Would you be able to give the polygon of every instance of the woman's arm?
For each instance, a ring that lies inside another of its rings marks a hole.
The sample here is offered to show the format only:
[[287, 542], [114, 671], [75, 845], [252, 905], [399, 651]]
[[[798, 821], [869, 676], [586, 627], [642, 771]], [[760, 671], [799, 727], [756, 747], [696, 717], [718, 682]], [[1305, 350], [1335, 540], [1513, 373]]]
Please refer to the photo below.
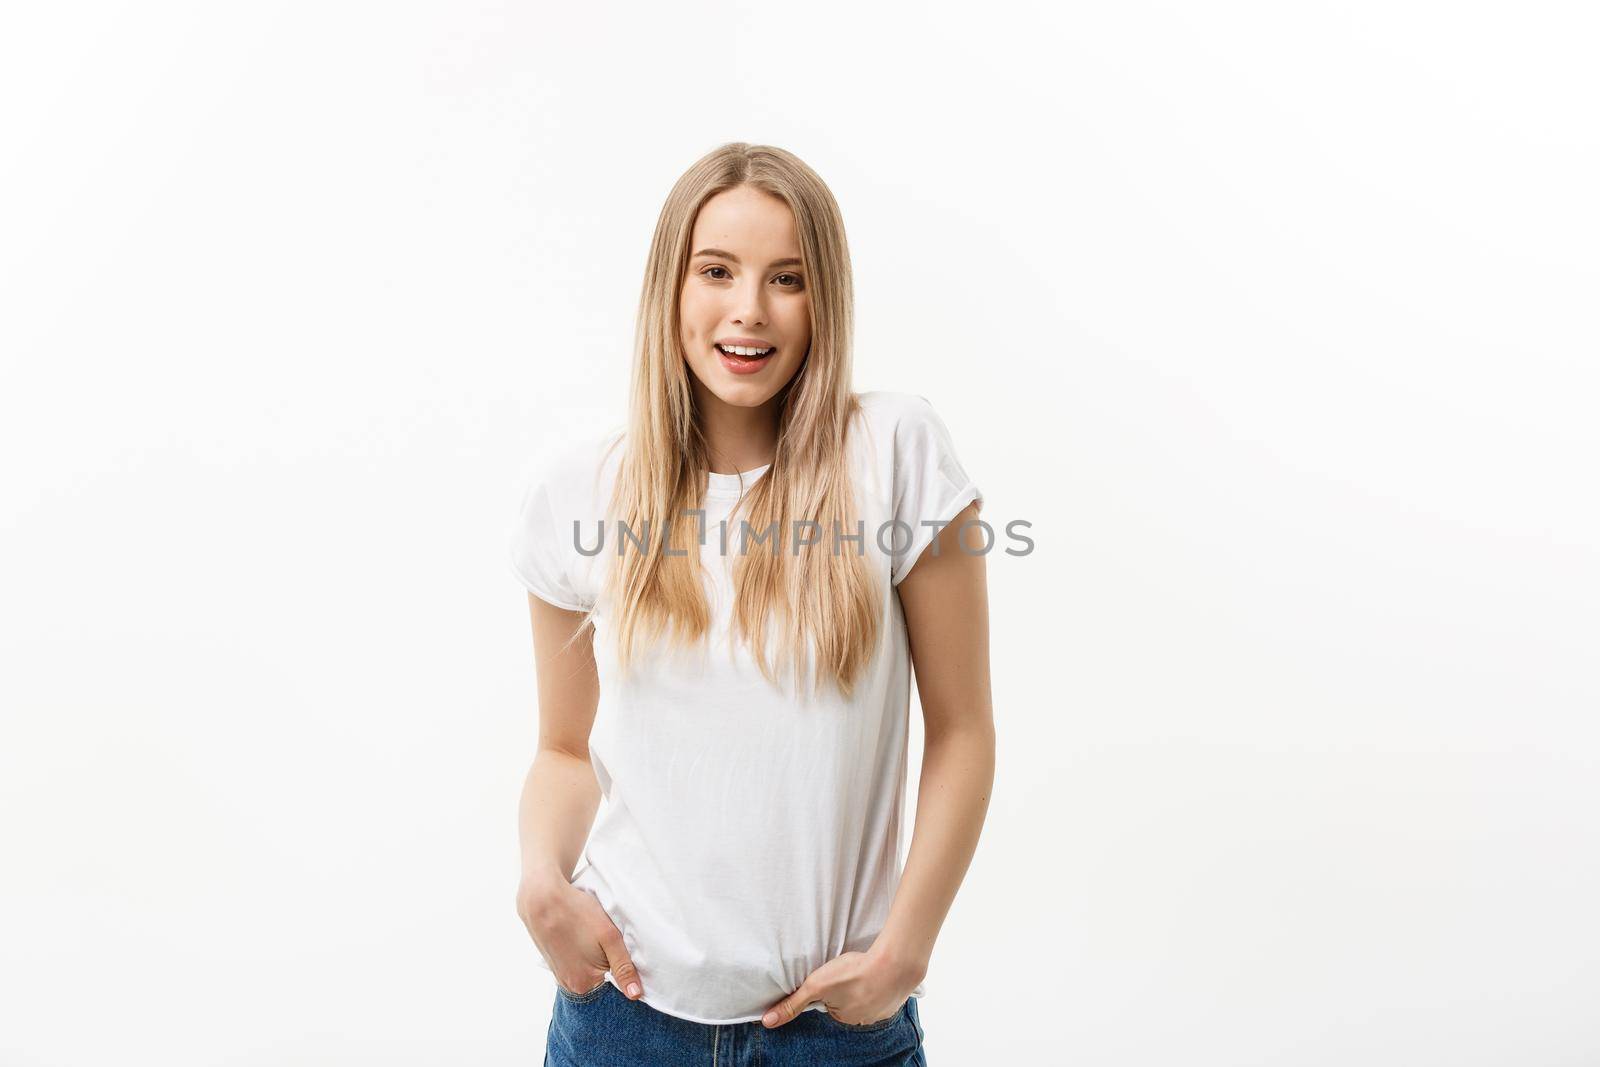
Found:
[[599, 685], [593, 653], [592, 631], [572, 641], [584, 615], [558, 608], [529, 593], [528, 597], [536, 659], [539, 718], [538, 741], [535, 757], [524, 784], [519, 816], [523, 882], [536, 888], [569, 882], [600, 803], [600, 791], [588, 755], [588, 741], [598, 703]]
[[995, 741], [990, 678], [986, 559], [981, 553], [985, 534], [975, 525], [962, 533], [960, 526], [979, 514], [974, 503], [940, 531], [934, 547], [930, 545], [899, 586], [925, 725], [925, 741], [914, 830], [903, 874], [884, 928], [868, 953], [908, 985], [921, 981], [928, 967], [936, 937], [974, 855], [991, 796], [995, 765]]
[[587, 993], [610, 972], [629, 998], [642, 996], [640, 980], [621, 933], [595, 897], [573, 886], [570, 880], [600, 803], [600, 790], [588, 755], [588, 741], [599, 700], [599, 683], [593, 652], [592, 629], [573, 640], [585, 616], [556, 607], [529, 593], [538, 682], [539, 734], [535, 758], [525, 781], [518, 813], [522, 868], [516, 903], [517, 912], [557, 981], [572, 993]]

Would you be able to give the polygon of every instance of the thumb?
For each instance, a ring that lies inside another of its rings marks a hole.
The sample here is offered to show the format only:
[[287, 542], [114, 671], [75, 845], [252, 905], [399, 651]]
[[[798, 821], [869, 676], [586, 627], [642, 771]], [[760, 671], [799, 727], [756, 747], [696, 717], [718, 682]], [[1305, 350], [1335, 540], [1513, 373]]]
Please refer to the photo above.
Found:
[[614, 926], [601, 940], [601, 946], [607, 957], [608, 969], [629, 998], [636, 999], [642, 995], [642, 987], [638, 971], [631, 959], [620, 931]]
[[803, 982], [799, 988], [767, 1011], [762, 1020], [763, 1024], [770, 1029], [784, 1025], [796, 1018], [807, 1005], [819, 997], [811, 982]]

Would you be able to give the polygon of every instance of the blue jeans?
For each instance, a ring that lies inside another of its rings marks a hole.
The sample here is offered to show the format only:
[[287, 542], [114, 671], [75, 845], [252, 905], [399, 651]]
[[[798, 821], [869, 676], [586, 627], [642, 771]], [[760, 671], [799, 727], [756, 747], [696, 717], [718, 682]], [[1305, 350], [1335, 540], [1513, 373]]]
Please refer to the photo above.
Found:
[[732, 1024], [703, 1024], [668, 1015], [643, 1002], [630, 1000], [608, 979], [589, 992], [574, 995], [558, 986], [547, 1041], [545, 1067], [818, 1067], [927, 1067], [922, 1042], [924, 1036], [913, 996], [889, 1019], [862, 1025], [840, 1023], [822, 1010], [803, 1011], [792, 1021], [770, 1031], [759, 1020]]

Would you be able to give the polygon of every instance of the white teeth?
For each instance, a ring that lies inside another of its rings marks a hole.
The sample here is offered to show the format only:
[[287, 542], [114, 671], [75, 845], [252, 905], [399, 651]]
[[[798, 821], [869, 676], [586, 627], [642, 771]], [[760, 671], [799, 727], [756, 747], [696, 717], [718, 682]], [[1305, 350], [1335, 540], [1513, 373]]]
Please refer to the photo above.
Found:
[[746, 357], [752, 357], [764, 355], [774, 351], [774, 348], [757, 348], [741, 346], [729, 346], [718, 344], [719, 349], [730, 354]]

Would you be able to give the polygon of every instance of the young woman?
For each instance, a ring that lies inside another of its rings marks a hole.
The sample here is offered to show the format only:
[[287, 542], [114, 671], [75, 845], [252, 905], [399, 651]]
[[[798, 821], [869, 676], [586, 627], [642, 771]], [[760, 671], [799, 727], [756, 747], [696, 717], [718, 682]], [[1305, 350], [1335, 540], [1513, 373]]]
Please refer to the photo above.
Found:
[[[975, 519], [984, 498], [960, 463], [943, 421], [918, 394], [851, 391], [852, 278], [841, 214], [826, 184], [796, 156], [774, 147], [732, 143], [711, 152], [680, 177], [658, 218], [644, 281], [626, 427], [551, 448], [527, 486], [511, 546], [513, 569], [528, 590], [538, 677], [539, 746], [521, 798], [519, 914], [557, 984], [547, 1065], [925, 1065], [917, 1006], [936, 937], [976, 849], [993, 779], [994, 741], [988, 667], [985, 541]], [[916, 671], [926, 736], [914, 833], [901, 871], [910, 671]]]

